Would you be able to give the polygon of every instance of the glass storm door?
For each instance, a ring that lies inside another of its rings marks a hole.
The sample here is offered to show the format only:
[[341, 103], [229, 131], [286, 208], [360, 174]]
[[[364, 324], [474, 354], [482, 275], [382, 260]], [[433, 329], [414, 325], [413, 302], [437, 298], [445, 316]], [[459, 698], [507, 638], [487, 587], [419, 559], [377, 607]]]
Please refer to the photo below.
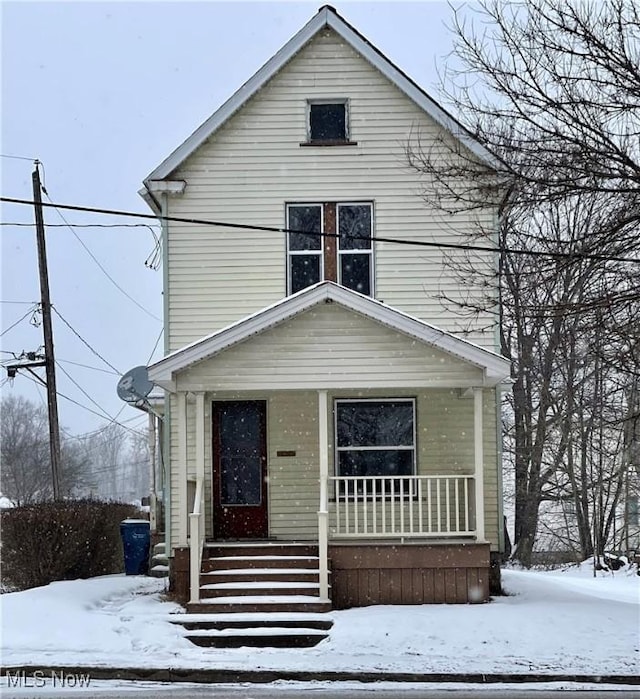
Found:
[[264, 538], [268, 536], [266, 436], [266, 405], [264, 401], [241, 401], [235, 402], [214, 402], [212, 412], [213, 456], [213, 515], [214, 535], [215, 539], [241, 539]]

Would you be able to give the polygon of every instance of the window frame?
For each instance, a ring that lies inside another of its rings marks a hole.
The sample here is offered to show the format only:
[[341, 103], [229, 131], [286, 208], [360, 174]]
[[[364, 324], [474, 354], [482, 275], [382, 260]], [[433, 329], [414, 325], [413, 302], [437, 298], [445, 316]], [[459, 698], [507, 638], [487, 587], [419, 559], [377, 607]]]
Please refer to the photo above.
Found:
[[[321, 226], [320, 249], [316, 250], [295, 251], [290, 249], [290, 233], [285, 233], [285, 253], [286, 259], [285, 282], [285, 289], [287, 297], [292, 294], [292, 279], [291, 258], [296, 255], [315, 254], [321, 256], [319, 281], [332, 281], [344, 286], [342, 282], [341, 259], [338, 248], [339, 233], [338, 212], [338, 206], [369, 206], [371, 214], [371, 244], [370, 248], [361, 252], [369, 255], [369, 276], [370, 294], [362, 294], [374, 299], [376, 292], [376, 280], [375, 267], [376, 261], [374, 232], [375, 228], [375, 201], [371, 200], [359, 201], [288, 201], [284, 203], [284, 209], [285, 231], [290, 230], [290, 209], [297, 207], [319, 207], [321, 211]], [[345, 250], [344, 253], [354, 253], [358, 250]]]
[[[320, 260], [319, 270], [320, 274], [320, 281], [324, 281], [325, 274], [324, 253], [324, 237], [320, 234], [320, 246], [318, 250], [290, 250], [290, 234], [288, 231], [285, 236], [286, 240], [286, 282], [287, 296], [298, 292], [292, 292], [292, 281], [291, 258], [295, 256], [310, 255], [314, 255], [319, 256]], [[290, 228], [290, 209], [297, 207], [315, 207], [320, 209], [320, 233], [324, 233], [325, 223], [325, 219], [324, 204], [317, 202], [295, 202], [286, 204], [286, 212], [285, 210], [287, 232]]]
[[[350, 102], [348, 98], [311, 98], [306, 100], [306, 134], [307, 140], [299, 145], [322, 146], [349, 145], [357, 145], [356, 142], [351, 141], [350, 114]], [[317, 105], [342, 105], [344, 108], [344, 115], [345, 133], [344, 138], [334, 139], [313, 139], [311, 119], [312, 107]]]
[[[333, 414], [334, 432], [333, 438], [334, 454], [334, 477], [345, 477], [340, 472], [340, 453], [347, 451], [411, 451], [413, 455], [410, 475], [417, 475], [417, 456], [418, 452], [417, 437], [417, 401], [415, 397], [403, 397], [392, 397], [344, 398], [334, 398]], [[410, 403], [412, 410], [412, 446], [387, 446], [339, 447], [338, 442], [338, 405], [346, 403]], [[388, 476], [392, 478], [400, 476]]]
[[[371, 298], [375, 298], [375, 278], [374, 269], [375, 265], [373, 233], [375, 229], [375, 222], [374, 218], [375, 212], [373, 201], [368, 202], [348, 201], [346, 202], [336, 202], [336, 248], [337, 268], [336, 280], [338, 284], [345, 286], [342, 280], [342, 256], [348, 254], [368, 255], [369, 259], [369, 294], [362, 294]], [[368, 249], [348, 249], [342, 250], [341, 246], [340, 227], [340, 208], [348, 206], [368, 206], [370, 210], [370, 245]]]

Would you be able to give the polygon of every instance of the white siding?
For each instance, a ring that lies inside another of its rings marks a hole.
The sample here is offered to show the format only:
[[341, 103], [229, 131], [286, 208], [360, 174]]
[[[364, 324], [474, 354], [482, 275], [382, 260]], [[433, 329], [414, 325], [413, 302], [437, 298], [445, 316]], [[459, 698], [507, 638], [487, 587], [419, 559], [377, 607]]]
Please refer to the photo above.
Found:
[[483, 383], [481, 370], [412, 338], [334, 304], [319, 306], [233, 347], [178, 374], [177, 381], [178, 390], [235, 390], [299, 388], [369, 387], [464, 386]]
[[[419, 132], [423, 141], [443, 135], [437, 126], [410, 100], [331, 31], [323, 31], [293, 59], [171, 177], [187, 181], [185, 195], [168, 198], [169, 215], [278, 227], [285, 225], [285, 203], [299, 201], [373, 201], [375, 209], [375, 234], [381, 237], [438, 242], [460, 242], [460, 231], [470, 231], [475, 222], [466, 213], [448, 217], [429, 210], [419, 195], [419, 180], [407, 167], [403, 150], [410, 136]], [[282, 298], [286, 294], [285, 234], [170, 223], [168, 237], [169, 344], [171, 351]], [[462, 293], [456, 280], [443, 269], [443, 255], [439, 249], [379, 243], [376, 250], [376, 296], [389, 304], [450, 331], [459, 331], [466, 322], [441, 304], [442, 294], [458, 299]], [[306, 139], [306, 110], [307, 98], [349, 98], [351, 135], [358, 145], [341, 147], [299, 147]], [[477, 329], [492, 325], [492, 318], [478, 318], [471, 339], [487, 347], [494, 347], [494, 331], [482, 333]]]

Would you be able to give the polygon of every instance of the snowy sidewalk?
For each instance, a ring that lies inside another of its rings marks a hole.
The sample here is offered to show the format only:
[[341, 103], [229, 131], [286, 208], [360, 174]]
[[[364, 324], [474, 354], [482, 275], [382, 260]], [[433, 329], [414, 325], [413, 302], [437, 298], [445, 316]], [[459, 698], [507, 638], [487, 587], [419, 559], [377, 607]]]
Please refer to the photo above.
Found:
[[334, 623], [329, 639], [310, 649], [208, 649], [196, 647], [183, 638], [184, 629], [168, 622], [169, 615], [181, 610], [178, 605], [161, 600], [164, 581], [140, 577], [110, 576], [84, 581], [59, 582], [43, 588], [2, 595], [2, 667], [55, 667], [107, 669], [116, 668], [145, 672], [172, 670], [176, 679], [193, 671], [215, 672], [224, 682], [247, 672], [293, 677], [300, 673], [316, 677], [343, 672], [353, 678], [386, 677], [501, 675], [560, 677], [614, 675], [635, 678], [640, 670], [638, 577], [622, 572], [592, 578], [589, 570], [559, 573], [504, 571], [504, 585], [508, 595], [482, 605], [379, 606], [331, 612]]

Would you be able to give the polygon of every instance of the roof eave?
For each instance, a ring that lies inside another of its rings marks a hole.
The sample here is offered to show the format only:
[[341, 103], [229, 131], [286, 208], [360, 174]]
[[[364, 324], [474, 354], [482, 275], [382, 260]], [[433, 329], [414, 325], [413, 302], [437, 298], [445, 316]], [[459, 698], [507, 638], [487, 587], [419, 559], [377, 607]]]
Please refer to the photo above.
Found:
[[287, 320], [322, 302], [336, 301], [351, 310], [398, 331], [422, 341], [483, 370], [486, 385], [492, 386], [502, 383], [509, 375], [509, 362], [497, 354], [403, 313], [380, 302], [330, 282], [321, 282], [294, 295], [281, 300], [259, 312], [176, 351], [149, 367], [149, 379], [171, 391], [176, 372], [182, 371], [199, 362], [210, 358], [232, 346]]
[[327, 24], [328, 8], [323, 8], [275, 54], [217, 110], [204, 122], [154, 170], [145, 178], [144, 182], [163, 179], [170, 175], [178, 166], [201, 145], [216, 132], [218, 128], [232, 116], [255, 94], [319, 31]]

